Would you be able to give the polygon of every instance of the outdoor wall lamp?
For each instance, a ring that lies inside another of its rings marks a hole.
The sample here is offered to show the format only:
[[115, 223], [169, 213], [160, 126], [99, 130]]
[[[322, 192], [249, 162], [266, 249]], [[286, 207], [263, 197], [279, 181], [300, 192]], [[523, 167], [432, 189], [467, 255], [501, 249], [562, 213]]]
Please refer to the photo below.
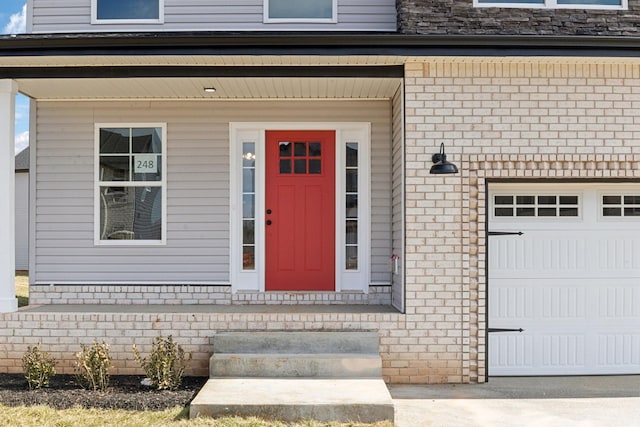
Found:
[[433, 164], [430, 170], [430, 174], [453, 174], [458, 173], [458, 169], [456, 165], [446, 160], [446, 156], [444, 147], [444, 143], [441, 143], [440, 152], [433, 154], [432, 159]]

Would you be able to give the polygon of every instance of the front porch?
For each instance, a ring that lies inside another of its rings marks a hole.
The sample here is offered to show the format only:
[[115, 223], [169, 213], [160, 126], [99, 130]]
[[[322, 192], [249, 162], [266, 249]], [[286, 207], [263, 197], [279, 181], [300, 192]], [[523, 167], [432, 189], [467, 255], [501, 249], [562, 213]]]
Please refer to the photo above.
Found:
[[[389, 305], [356, 305], [352, 304], [332, 305], [305, 304], [232, 305], [210, 304], [184, 305], [61, 304], [22, 307], [18, 312], [2, 314], [0, 318], [0, 372], [17, 373], [22, 372], [21, 359], [27, 348], [41, 342], [44, 350], [49, 351], [57, 361], [57, 372], [71, 374], [76, 354], [82, 344], [104, 341], [109, 344], [113, 362], [112, 375], [142, 374], [139, 365], [135, 360], [131, 348], [134, 343], [143, 354], [149, 351], [154, 337], [171, 335], [193, 357], [186, 375], [207, 376], [209, 371], [209, 359], [212, 353], [213, 337], [220, 331], [375, 331], [379, 334], [383, 379], [388, 383], [408, 383], [409, 377], [400, 375], [401, 368], [409, 367], [409, 346], [403, 343], [403, 336], [407, 336], [405, 316]], [[448, 382], [447, 375], [436, 378], [416, 378], [420, 382]]]

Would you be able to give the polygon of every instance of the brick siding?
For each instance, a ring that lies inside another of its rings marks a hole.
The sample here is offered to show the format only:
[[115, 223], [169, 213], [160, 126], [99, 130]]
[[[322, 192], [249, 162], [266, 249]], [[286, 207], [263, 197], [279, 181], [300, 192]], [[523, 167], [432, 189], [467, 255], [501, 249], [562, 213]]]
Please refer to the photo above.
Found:
[[[640, 66], [632, 62], [615, 64], [569, 60], [565, 63], [549, 63], [533, 60], [468, 59], [459, 61], [445, 60], [411, 63], [406, 65], [405, 100], [406, 130], [406, 272], [408, 333], [419, 338], [418, 345], [409, 348], [417, 354], [408, 364], [409, 372], [425, 372], [424, 381], [439, 375], [446, 376], [452, 382], [482, 382], [486, 373], [486, 274], [485, 185], [488, 179], [640, 179]], [[459, 166], [460, 174], [446, 176], [430, 176], [431, 155], [438, 150], [441, 142], [445, 143], [448, 159]]]

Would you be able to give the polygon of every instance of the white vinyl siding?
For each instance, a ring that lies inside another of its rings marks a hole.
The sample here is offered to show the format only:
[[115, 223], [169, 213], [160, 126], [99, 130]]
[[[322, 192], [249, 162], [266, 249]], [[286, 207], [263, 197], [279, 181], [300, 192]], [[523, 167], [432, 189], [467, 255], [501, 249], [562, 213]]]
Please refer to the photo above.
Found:
[[17, 172], [15, 176], [15, 256], [16, 270], [29, 270], [29, 234], [28, 230], [29, 216], [29, 172]]
[[[209, 102], [169, 101], [147, 102], [39, 102], [37, 112], [36, 242], [35, 253], [36, 270], [34, 277], [37, 283], [229, 283], [229, 122], [250, 121], [335, 121], [372, 122], [372, 247], [372, 281], [389, 281], [388, 258], [391, 250], [390, 233], [390, 141], [391, 127], [389, 101], [329, 101]], [[93, 243], [94, 221], [94, 123], [167, 122], [167, 242], [165, 246], [137, 248], [133, 247], [95, 247]]]
[[95, 32], [100, 31], [270, 31], [324, 31], [328, 30], [345, 31], [395, 31], [397, 26], [395, 0], [371, 0], [364, 2], [357, 0], [337, 0], [337, 23], [264, 23], [264, 0], [245, 0], [234, 2], [219, 0], [165, 0], [164, 13], [164, 23], [158, 24], [146, 23], [142, 24], [130, 23], [92, 25], [92, 15], [91, 0], [33, 0], [33, 9], [31, 13], [32, 32], [39, 33]]
[[393, 132], [392, 159], [393, 163], [392, 172], [392, 242], [393, 254], [398, 260], [391, 259], [392, 277], [392, 305], [401, 311], [404, 311], [404, 212], [404, 135], [403, 96], [402, 89], [399, 88], [393, 99], [392, 110]]

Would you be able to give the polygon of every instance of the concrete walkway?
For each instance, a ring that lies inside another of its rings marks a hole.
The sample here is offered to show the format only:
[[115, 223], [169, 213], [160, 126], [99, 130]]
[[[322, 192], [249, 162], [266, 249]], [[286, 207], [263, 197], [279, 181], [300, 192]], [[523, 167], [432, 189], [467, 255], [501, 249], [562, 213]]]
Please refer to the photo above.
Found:
[[610, 426], [615, 427], [640, 426], [640, 375], [626, 376], [576, 377], [496, 378], [491, 378], [488, 384], [474, 385], [439, 385], [421, 386], [399, 385], [389, 387], [396, 410], [395, 420], [398, 427], [452, 426], [528, 426], [589, 427]]

